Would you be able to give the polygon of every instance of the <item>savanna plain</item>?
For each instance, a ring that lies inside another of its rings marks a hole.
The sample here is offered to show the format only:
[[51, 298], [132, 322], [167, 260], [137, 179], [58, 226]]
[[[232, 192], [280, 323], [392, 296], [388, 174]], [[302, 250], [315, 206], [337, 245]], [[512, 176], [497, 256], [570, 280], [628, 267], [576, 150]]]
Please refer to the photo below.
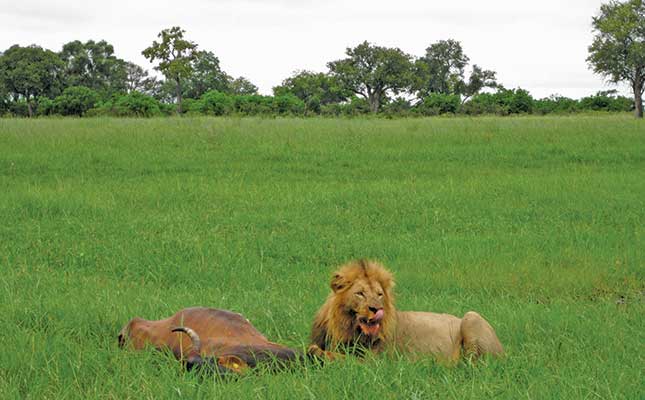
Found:
[[[3, 349], [0, 353], [0, 398], [373, 398], [643, 399], [645, 388], [645, 124], [626, 115], [558, 117], [503, 117], [408, 119], [265, 119], [241, 118], [87, 119], [0, 120], [0, 323]], [[304, 349], [314, 313], [329, 292], [329, 276], [337, 265], [360, 256], [380, 260], [394, 272], [397, 308], [404, 310], [428, 310], [460, 315], [475, 309], [494, 325], [508, 357], [448, 367], [429, 359], [381, 356], [359, 361], [351, 358], [322, 366], [307, 365], [276, 374], [261, 371], [226, 381], [185, 372], [174, 357], [150, 350], [138, 353], [117, 348], [117, 332], [131, 317], [163, 318], [184, 307], [199, 305], [240, 311], [271, 340]]]

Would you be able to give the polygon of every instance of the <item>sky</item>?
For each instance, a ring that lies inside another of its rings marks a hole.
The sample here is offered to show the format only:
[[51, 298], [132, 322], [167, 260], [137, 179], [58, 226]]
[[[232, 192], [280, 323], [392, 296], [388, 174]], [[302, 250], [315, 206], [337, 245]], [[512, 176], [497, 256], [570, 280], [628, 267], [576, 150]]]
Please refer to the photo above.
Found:
[[[588, 47], [592, 40], [591, 19], [598, 11], [602, 1], [588, 0], [492, 0], [482, 1], [384, 0], [326, 1], [300, 0], [110, 0], [106, 1], [80, 0], [0, 0], [0, 51], [14, 44], [26, 45], [35, 44], [58, 52], [64, 43], [74, 40], [105, 40], [112, 44], [118, 57], [138, 64], [147, 69], [154, 67], [141, 54], [162, 29], [177, 25], [186, 30], [186, 38], [198, 44], [200, 49], [214, 52], [219, 57], [222, 68], [232, 76], [244, 76], [257, 85], [261, 93], [270, 94], [273, 87], [298, 70], [326, 71], [326, 63], [344, 57], [345, 50], [365, 40], [381, 46], [397, 47], [414, 56], [422, 56], [429, 45], [440, 40], [453, 39], [460, 41], [471, 62], [497, 72], [498, 81], [508, 88], [522, 87], [538, 98], [556, 94], [577, 98], [614, 88], [589, 70], [586, 60]], [[624, 86], [618, 88], [622, 94], [630, 94]]]

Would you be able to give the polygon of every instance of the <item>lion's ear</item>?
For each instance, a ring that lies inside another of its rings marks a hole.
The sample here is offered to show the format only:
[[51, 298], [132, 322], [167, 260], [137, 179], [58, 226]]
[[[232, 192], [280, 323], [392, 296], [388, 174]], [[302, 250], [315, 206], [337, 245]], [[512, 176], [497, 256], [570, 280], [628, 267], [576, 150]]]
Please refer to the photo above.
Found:
[[380, 277], [380, 283], [384, 290], [389, 291], [395, 286], [395, 283], [393, 275], [388, 271], [384, 271], [384, 272]]
[[338, 273], [335, 273], [332, 278], [330, 285], [331, 289], [335, 292], [337, 292], [341, 290], [347, 286], [347, 282], [345, 278], [342, 274]]

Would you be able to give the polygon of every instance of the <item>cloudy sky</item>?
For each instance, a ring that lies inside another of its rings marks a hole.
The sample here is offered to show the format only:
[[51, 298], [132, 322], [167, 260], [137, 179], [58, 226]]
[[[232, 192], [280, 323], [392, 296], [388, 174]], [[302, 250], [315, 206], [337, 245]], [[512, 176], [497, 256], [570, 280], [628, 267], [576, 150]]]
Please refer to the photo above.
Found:
[[381, 45], [398, 47], [411, 54], [421, 56], [430, 43], [449, 38], [459, 40], [471, 61], [485, 68], [497, 71], [500, 82], [510, 88], [521, 86], [539, 98], [554, 93], [572, 97], [579, 97], [612, 88], [590, 72], [585, 61], [591, 38], [591, 17], [597, 13], [602, 1], [590, 0], [494, 0], [480, 1], [384, 0], [326, 1], [300, 0], [110, 0], [106, 1], [80, 0], [0, 0], [0, 50], [15, 44], [25, 45], [36, 44], [57, 51], [67, 42], [73, 40], [104, 39], [114, 45], [117, 56], [148, 68], [152, 67], [140, 52], [153, 41], [160, 30], [175, 25], [185, 28], [187, 38], [195, 42], [203, 49], [212, 51], [218, 56], [225, 71], [234, 76], [243, 75], [260, 87], [261, 92], [269, 94], [271, 89], [296, 70], [326, 71], [326, 62], [344, 57], [345, 48], [366, 40]]

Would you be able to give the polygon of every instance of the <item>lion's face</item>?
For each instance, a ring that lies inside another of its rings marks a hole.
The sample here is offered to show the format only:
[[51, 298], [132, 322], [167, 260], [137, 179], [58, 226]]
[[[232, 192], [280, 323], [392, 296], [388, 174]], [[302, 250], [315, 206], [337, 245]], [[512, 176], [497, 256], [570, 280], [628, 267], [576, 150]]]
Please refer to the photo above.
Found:
[[[361, 277], [350, 283], [349, 287], [340, 289], [342, 293], [344, 309], [347, 314], [352, 317], [354, 330], [370, 337], [376, 337], [380, 331], [381, 327], [381, 322], [384, 316], [384, 290], [381, 284], [377, 281], [371, 282], [364, 277]], [[332, 287], [337, 286], [332, 282]], [[335, 277], [334, 280], [339, 279]]]
[[344, 333], [348, 336], [367, 339], [363, 342], [372, 343], [381, 337], [384, 329], [393, 317], [394, 309], [391, 291], [394, 284], [391, 274], [378, 263], [365, 261], [359, 261], [346, 265], [334, 274], [331, 281], [331, 285], [336, 311], [345, 321], [345, 328], [352, 331]]

